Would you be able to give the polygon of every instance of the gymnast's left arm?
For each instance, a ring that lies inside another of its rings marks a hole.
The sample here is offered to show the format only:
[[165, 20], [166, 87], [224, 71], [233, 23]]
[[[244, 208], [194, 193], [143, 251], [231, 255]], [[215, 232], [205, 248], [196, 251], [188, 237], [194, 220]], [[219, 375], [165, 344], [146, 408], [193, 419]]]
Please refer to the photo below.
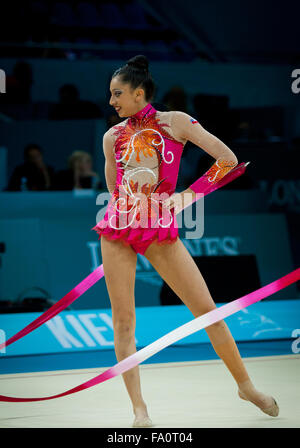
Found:
[[[232, 169], [238, 164], [238, 159], [231, 149], [223, 143], [220, 139], [203, 128], [199, 122], [186, 113], [178, 111], [172, 112], [171, 125], [172, 132], [175, 139], [184, 143], [188, 141], [202, 149], [215, 159], [215, 161], [210, 169], [206, 174], [210, 176], [209, 178], [217, 182]], [[201, 182], [197, 179], [189, 188], [180, 193], [176, 193], [169, 198], [168, 197], [169, 204], [173, 203], [177, 211], [181, 208], [179, 204], [183, 199], [184, 193], [189, 193], [194, 200], [203, 187], [202, 177]]]

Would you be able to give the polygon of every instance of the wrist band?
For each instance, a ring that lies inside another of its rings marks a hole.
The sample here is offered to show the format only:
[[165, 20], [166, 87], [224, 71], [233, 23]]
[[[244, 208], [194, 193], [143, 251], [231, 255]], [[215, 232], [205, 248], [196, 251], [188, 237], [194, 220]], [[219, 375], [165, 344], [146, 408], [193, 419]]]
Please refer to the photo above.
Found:
[[227, 160], [223, 160], [219, 158], [216, 161], [207, 172], [193, 183], [189, 188], [196, 193], [204, 193], [207, 189], [216, 184], [234, 168], [237, 166], [237, 163], [232, 161]]

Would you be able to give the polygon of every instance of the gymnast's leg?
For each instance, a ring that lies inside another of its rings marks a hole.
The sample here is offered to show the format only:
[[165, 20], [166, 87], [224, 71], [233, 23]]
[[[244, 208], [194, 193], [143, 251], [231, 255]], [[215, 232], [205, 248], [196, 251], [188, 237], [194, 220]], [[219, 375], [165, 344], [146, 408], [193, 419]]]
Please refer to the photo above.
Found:
[[[106, 284], [111, 304], [113, 325], [114, 329], [114, 337], [115, 351], [118, 362], [136, 352], [135, 335], [135, 305], [134, 292], [135, 278], [137, 255], [130, 246], [126, 246], [120, 241], [111, 241], [102, 236], [101, 239], [101, 249], [105, 279]], [[152, 423], [148, 415], [147, 408], [142, 396], [140, 382], [139, 367], [137, 366], [122, 374], [129, 395], [131, 400], [135, 417], [134, 426], [150, 426]]]
[[[216, 308], [216, 306], [212, 298], [202, 275], [190, 254], [180, 239], [174, 243], [160, 246], [154, 243], [147, 248], [144, 255], [149, 261], [160, 275], [190, 310], [195, 318]], [[250, 379], [240, 355], [239, 351], [228, 327], [224, 320], [218, 322], [207, 327], [206, 331], [217, 355], [222, 359], [234, 378], [238, 386], [239, 397], [252, 402], [269, 415], [278, 416], [278, 408], [272, 397], [264, 394], [256, 389]]]

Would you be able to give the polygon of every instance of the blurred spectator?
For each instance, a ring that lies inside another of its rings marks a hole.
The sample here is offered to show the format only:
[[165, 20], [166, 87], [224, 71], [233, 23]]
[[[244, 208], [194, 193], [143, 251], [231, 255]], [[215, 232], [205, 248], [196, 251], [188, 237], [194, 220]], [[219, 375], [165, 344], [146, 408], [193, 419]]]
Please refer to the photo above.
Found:
[[100, 189], [102, 188], [102, 183], [97, 173], [93, 171], [92, 162], [92, 158], [90, 154], [86, 152], [82, 151], [76, 151], [69, 157], [68, 164], [68, 169], [60, 171], [56, 174], [54, 189], [57, 190], [89, 189], [91, 188]]
[[123, 121], [123, 119], [119, 117], [116, 113], [110, 113], [106, 118], [106, 122], [107, 130]]
[[52, 167], [45, 164], [41, 148], [36, 144], [28, 144], [24, 150], [24, 163], [16, 167], [9, 181], [7, 191], [23, 191], [28, 190], [37, 191], [50, 190], [53, 184], [54, 170]]
[[181, 86], [173, 86], [165, 95], [163, 98], [163, 101], [169, 111], [177, 111], [188, 112], [187, 101], [187, 96], [184, 90]]
[[168, 112], [169, 110], [165, 104], [161, 102], [155, 101], [151, 102], [151, 103], [156, 110], [164, 112]]
[[[202, 94], [200, 93], [193, 96], [194, 116], [205, 129], [216, 136], [226, 144], [230, 144], [233, 138], [234, 130], [236, 126], [236, 118], [229, 107], [229, 97], [226, 95], [218, 95]], [[243, 132], [247, 132], [246, 127]]]
[[12, 75], [8, 75], [6, 79], [6, 95], [0, 95], [2, 105], [3, 104], [27, 104], [31, 102], [31, 87], [33, 82], [32, 75], [32, 70], [30, 65], [26, 62], [22, 61], [18, 61], [14, 66]]
[[79, 96], [79, 92], [76, 86], [72, 84], [64, 84], [59, 90], [59, 94], [60, 100], [58, 104], [55, 104], [49, 114], [49, 118], [55, 120], [62, 120], [67, 119], [71, 120], [76, 119], [91, 119], [102, 118], [103, 114], [100, 108], [94, 103], [90, 101], [81, 100]]

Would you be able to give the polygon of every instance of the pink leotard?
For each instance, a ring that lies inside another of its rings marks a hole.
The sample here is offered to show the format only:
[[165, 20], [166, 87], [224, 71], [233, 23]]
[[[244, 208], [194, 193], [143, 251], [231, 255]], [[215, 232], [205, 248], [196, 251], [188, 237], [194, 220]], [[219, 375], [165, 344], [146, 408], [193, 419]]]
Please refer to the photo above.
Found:
[[[155, 241], [158, 244], [170, 244], [178, 239], [178, 229], [174, 209], [162, 212], [162, 200], [157, 200], [157, 194], [166, 193], [165, 199], [175, 191], [182, 152], [185, 142], [176, 140], [171, 126], [172, 112], [159, 112], [149, 103], [145, 108], [118, 125], [112, 127], [108, 132], [114, 140], [114, 154], [116, 161], [117, 175], [116, 184], [103, 219], [93, 228], [99, 235], [99, 240], [102, 235], [111, 240], [121, 240], [125, 245], [129, 245], [138, 253], [144, 254], [148, 246]], [[142, 211], [143, 204], [147, 206], [147, 219]], [[143, 193], [143, 201], [139, 200], [138, 193]]]

